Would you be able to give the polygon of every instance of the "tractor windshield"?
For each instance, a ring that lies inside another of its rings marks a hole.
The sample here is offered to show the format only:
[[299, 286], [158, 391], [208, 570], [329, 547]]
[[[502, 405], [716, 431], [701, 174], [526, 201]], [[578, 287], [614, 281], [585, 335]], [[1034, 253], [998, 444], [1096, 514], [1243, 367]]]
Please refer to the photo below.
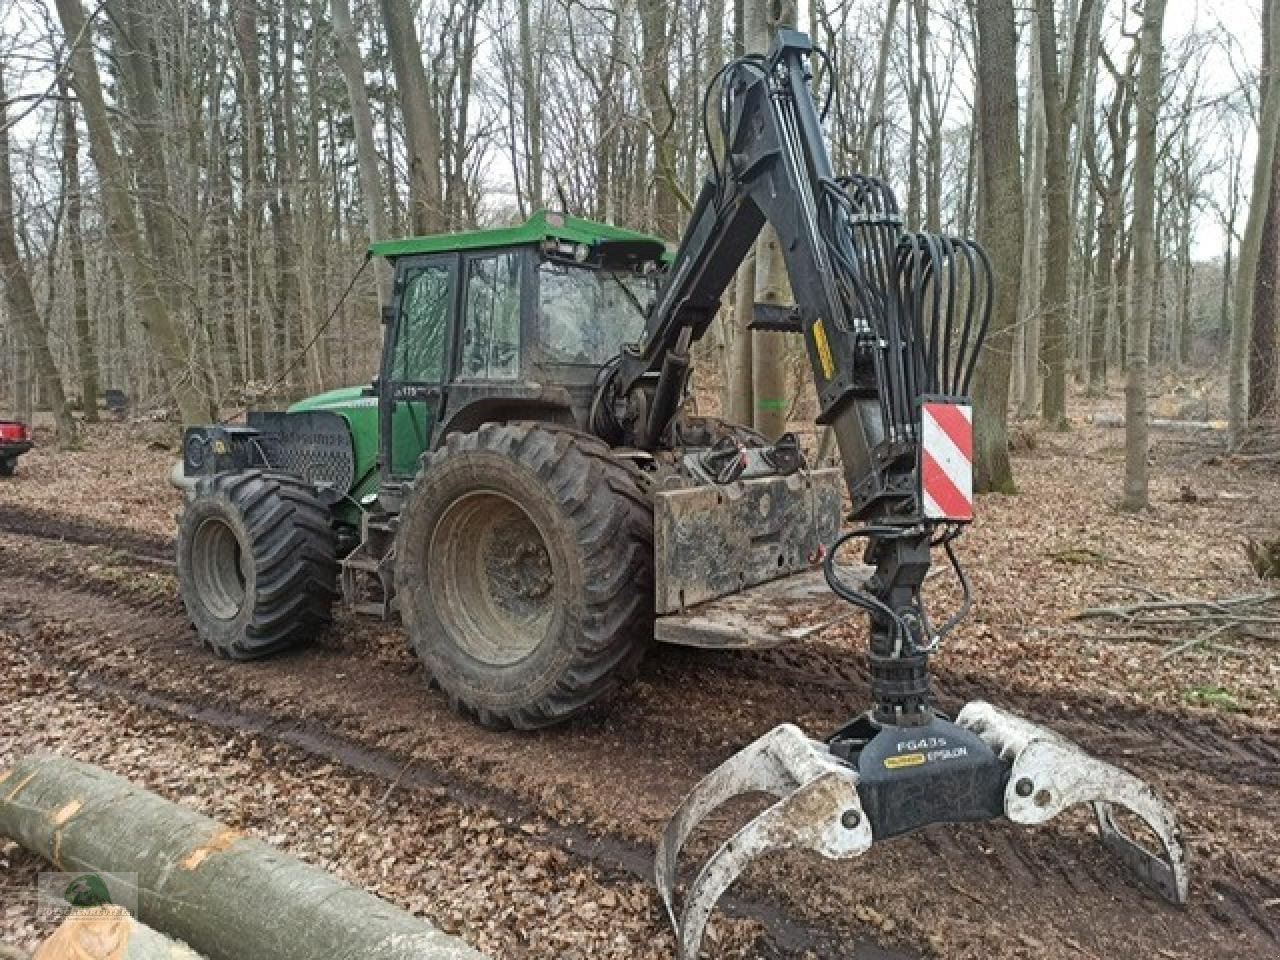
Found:
[[617, 354], [624, 343], [636, 341], [643, 331], [646, 309], [656, 290], [655, 276], [544, 261], [539, 268], [539, 319], [542, 342], [552, 362], [600, 366]]

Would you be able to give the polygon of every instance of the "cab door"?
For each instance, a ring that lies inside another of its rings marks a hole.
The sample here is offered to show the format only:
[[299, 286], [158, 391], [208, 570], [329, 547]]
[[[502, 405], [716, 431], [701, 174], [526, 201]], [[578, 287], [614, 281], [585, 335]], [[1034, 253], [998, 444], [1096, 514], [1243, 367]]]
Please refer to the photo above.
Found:
[[383, 352], [379, 396], [381, 460], [383, 480], [405, 479], [416, 474], [418, 458], [430, 445], [444, 402], [457, 287], [458, 257], [454, 254], [402, 258], [398, 261], [392, 322], [386, 332], [387, 346]]

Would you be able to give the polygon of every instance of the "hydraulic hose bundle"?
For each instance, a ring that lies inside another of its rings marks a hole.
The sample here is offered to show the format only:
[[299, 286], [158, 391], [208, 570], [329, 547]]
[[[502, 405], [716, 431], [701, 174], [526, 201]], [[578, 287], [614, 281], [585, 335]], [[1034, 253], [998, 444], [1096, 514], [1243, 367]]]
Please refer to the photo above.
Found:
[[890, 442], [915, 439], [920, 404], [926, 397], [967, 397], [989, 321], [993, 292], [990, 262], [976, 241], [939, 234], [905, 232], [896, 199], [888, 185], [876, 177], [857, 174], [823, 182], [819, 210], [824, 239], [853, 325], [872, 339], [875, 349], [882, 414]]
[[[844, 329], [856, 332], [871, 355], [886, 442], [911, 446], [917, 439], [921, 403], [927, 398], [966, 398], [989, 321], [993, 295], [990, 262], [976, 241], [941, 234], [906, 232], [898, 201], [886, 182], [868, 174], [833, 176], [823, 156], [818, 164], [808, 155], [795, 171], [813, 200], [816, 219], [814, 234], [827, 263], [842, 310]], [[731, 149], [719, 150], [711, 135], [710, 102], [716, 97], [715, 123], [721, 144], [730, 143], [740, 96], [755, 82], [764, 81], [794, 143], [804, 139], [790, 94], [796, 82], [777, 50], [772, 56], [750, 55], [731, 60], [713, 79], [703, 100], [703, 132], [717, 190], [712, 205], [717, 222], [731, 217], [742, 175]], [[827, 89], [817, 116], [820, 123], [840, 97], [834, 70], [826, 53], [814, 47], [811, 54], [826, 63]]]

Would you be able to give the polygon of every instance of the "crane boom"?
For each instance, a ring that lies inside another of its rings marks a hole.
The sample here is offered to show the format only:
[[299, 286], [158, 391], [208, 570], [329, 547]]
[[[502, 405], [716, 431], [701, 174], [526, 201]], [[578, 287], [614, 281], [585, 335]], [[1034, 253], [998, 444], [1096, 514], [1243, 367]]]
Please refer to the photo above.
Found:
[[[685, 960], [696, 958], [703, 929], [717, 899], [752, 859], [774, 848], [805, 847], [834, 860], [859, 856], [875, 842], [935, 823], [1007, 818], [1020, 823], [1041, 823], [1072, 803], [1092, 802], [1104, 844], [1170, 900], [1185, 903], [1188, 884], [1185, 853], [1172, 811], [1140, 779], [1091, 757], [1046, 729], [984, 703], [971, 703], [952, 721], [933, 708], [928, 658], [969, 607], [969, 585], [952, 545], [972, 516], [972, 423], [968, 391], [987, 324], [993, 292], [990, 265], [978, 244], [961, 238], [905, 231], [892, 190], [874, 176], [834, 174], [814, 96], [811, 64], [821, 61], [834, 100], [832, 63], [801, 32], [781, 30], [767, 55], [734, 59], [711, 84], [723, 152], [708, 148], [713, 163], [639, 342], [626, 347], [602, 384], [595, 407], [609, 412], [594, 428], [617, 444], [661, 450], [685, 395], [692, 345], [707, 332], [726, 288], [767, 222], [776, 231], [795, 299], [794, 311], [757, 310], [752, 326], [802, 333], [819, 401], [818, 421], [834, 430], [856, 525], [828, 546], [823, 567], [832, 590], [870, 615], [869, 667], [872, 707], [820, 742], [786, 723], [749, 745], [702, 780], [672, 817], [659, 845], [655, 873]], [[681, 912], [674, 906], [678, 852], [701, 820], [736, 793], [771, 792], [780, 799], [726, 842], [691, 881]], [[942, 547], [961, 584], [963, 601], [959, 612], [937, 626], [929, 620], [922, 589], [935, 547]], [[842, 580], [833, 559], [844, 542], [866, 539], [865, 558], [876, 570], [860, 589]], [[1161, 841], [1162, 853], [1152, 853], [1117, 826], [1113, 805], [1135, 812]]]

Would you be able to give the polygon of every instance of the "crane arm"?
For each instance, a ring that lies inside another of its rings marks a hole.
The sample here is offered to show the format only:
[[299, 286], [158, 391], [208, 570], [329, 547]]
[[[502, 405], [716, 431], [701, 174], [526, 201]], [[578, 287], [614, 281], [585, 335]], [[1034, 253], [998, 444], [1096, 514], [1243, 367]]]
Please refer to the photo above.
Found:
[[658, 447], [681, 401], [689, 369], [688, 350], [709, 328], [723, 294], [766, 222], [776, 230], [796, 303], [791, 315], [760, 318], [754, 325], [802, 332], [821, 407], [817, 421], [834, 429], [856, 515], [867, 520], [908, 519], [919, 515], [917, 464], [918, 407], [924, 397], [964, 394], [981, 339], [991, 290], [985, 258], [975, 244], [947, 237], [904, 233], [893, 191], [873, 177], [836, 177], [823, 139], [821, 114], [813, 99], [811, 62], [822, 55], [802, 32], [781, 30], [767, 56], [744, 57], [730, 63], [711, 87], [724, 146], [701, 190], [686, 231], [649, 316], [642, 340], [625, 348], [607, 389], [631, 444], [648, 450]]
[[[1172, 809], [1130, 773], [1093, 758], [1046, 728], [981, 702], [969, 703], [953, 721], [933, 709], [927, 663], [939, 640], [967, 609], [969, 589], [951, 543], [971, 514], [971, 485], [955, 464], [968, 468], [972, 438], [968, 392], [991, 303], [991, 272], [981, 248], [967, 240], [904, 230], [893, 193], [875, 177], [834, 175], [811, 90], [810, 64], [823, 57], [800, 32], [780, 31], [768, 55], [733, 61], [720, 77], [717, 117], [726, 147], [705, 185], [640, 343], [623, 352], [608, 386], [632, 445], [660, 449], [683, 396], [691, 344], [706, 332], [727, 285], [766, 222], [776, 230], [797, 307], [781, 326], [803, 333], [819, 401], [818, 421], [831, 426], [839, 446], [856, 525], [828, 546], [824, 572], [834, 592], [870, 613], [868, 669], [873, 707], [819, 741], [784, 723], [731, 757], [697, 784], [669, 822], [657, 851], [655, 877], [679, 939], [681, 960], [693, 960], [713, 904], [751, 860], [774, 849], [801, 847], [835, 860], [858, 857], [876, 842], [934, 823], [1007, 818], [1018, 823], [1040, 823], [1074, 803], [1093, 803], [1103, 844], [1173, 902], [1186, 902], [1188, 879], [1185, 853]], [[679, 913], [675, 901], [678, 853], [700, 821], [737, 793], [770, 792], [780, 799], [726, 841], [691, 881]], [[965, 600], [959, 613], [937, 626], [930, 622], [922, 594], [932, 548], [942, 547], [959, 578]], [[865, 538], [874, 573], [861, 588], [843, 581], [832, 558], [850, 538]], [[1142, 821], [1159, 846], [1126, 834], [1111, 811], [1122, 807]]]

